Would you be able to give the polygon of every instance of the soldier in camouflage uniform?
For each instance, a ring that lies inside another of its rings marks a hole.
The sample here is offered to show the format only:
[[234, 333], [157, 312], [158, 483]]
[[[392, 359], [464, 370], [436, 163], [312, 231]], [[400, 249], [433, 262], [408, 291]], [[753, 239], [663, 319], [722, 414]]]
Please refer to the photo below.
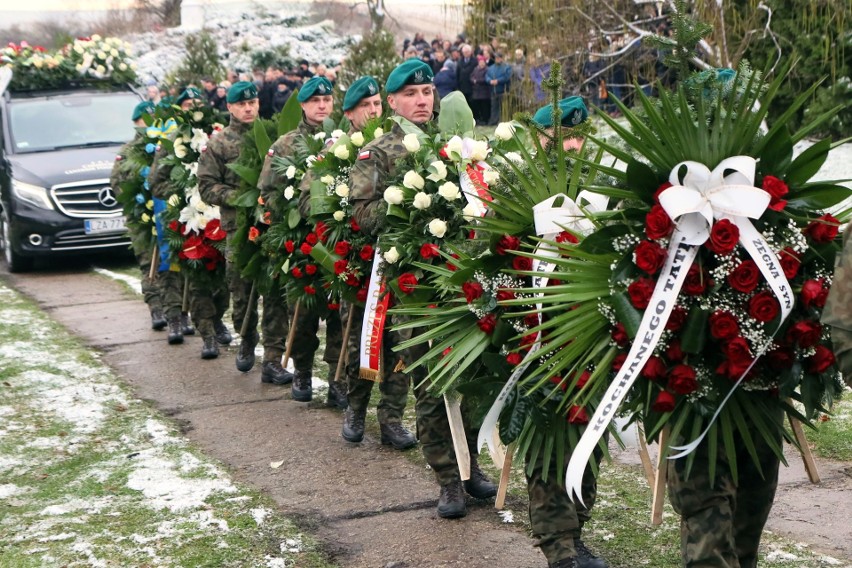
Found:
[[[265, 204], [273, 203], [288, 184], [273, 168], [273, 160], [275, 156], [285, 157], [294, 155], [294, 144], [302, 137], [310, 137], [320, 131], [324, 120], [331, 114], [333, 103], [331, 83], [324, 77], [317, 76], [307, 81], [301, 88], [297, 97], [302, 109], [302, 119], [296, 129], [282, 136], [274, 142], [267, 155], [259, 179], [258, 186]], [[317, 334], [319, 326], [319, 313], [308, 311], [303, 305], [295, 314], [295, 309], [291, 309], [291, 316], [297, 316], [292, 325], [296, 326], [293, 345], [290, 346], [290, 354], [294, 362], [295, 372], [291, 387], [293, 399], [300, 402], [309, 402], [312, 398], [312, 373], [314, 356], [320, 344]], [[331, 311], [326, 322], [326, 333], [327, 343], [324, 358], [331, 370], [332, 378], [340, 353], [342, 337], [339, 312]], [[273, 223], [283, 220], [272, 219]]]
[[[393, 127], [389, 133], [365, 146], [352, 168], [350, 176], [350, 196], [356, 220], [363, 231], [376, 236], [383, 228], [387, 208], [383, 196], [388, 180], [396, 176], [396, 159], [408, 154], [401, 142], [407, 131], [411, 132], [430, 121], [433, 115], [434, 93], [431, 68], [420, 60], [410, 59], [400, 65], [390, 74], [386, 87], [389, 105], [395, 113]], [[410, 374], [415, 386], [417, 422], [418, 434], [425, 458], [434, 472], [441, 488], [437, 511], [439, 516], [446, 518], [462, 517], [467, 513], [462, 486], [471, 495], [478, 498], [488, 498], [496, 495], [496, 487], [484, 474], [477, 464], [476, 431], [467, 429], [471, 460], [471, 478], [462, 484], [453, 446], [445, 406], [442, 398], [431, 395], [424, 380], [425, 372], [421, 366]], [[393, 347], [411, 336], [412, 331], [390, 332], [386, 330], [384, 344], [387, 370], [401, 368], [395, 361], [409, 364], [424, 354], [426, 345], [396, 353], [390, 351]], [[392, 371], [383, 379], [400, 385], [404, 379], [392, 376], [399, 372]]]
[[[240, 186], [240, 179], [226, 164], [237, 161], [246, 135], [258, 116], [258, 94], [255, 86], [248, 82], [237, 82], [229, 88], [226, 101], [231, 117], [230, 125], [210, 140], [199, 161], [198, 174], [200, 195], [204, 201], [220, 207], [221, 227], [228, 233], [227, 274], [228, 285], [233, 301], [233, 322], [235, 329], [242, 329], [245, 318], [249, 318], [246, 337], [242, 338], [236, 361], [237, 370], [248, 372], [253, 367], [255, 359], [254, 350], [259, 340], [257, 330], [258, 318], [256, 297], [250, 302], [252, 283], [242, 278], [232, 259], [232, 241], [236, 228], [236, 210], [230, 203]], [[293, 376], [281, 366], [287, 327], [286, 303], [279, 293], [271, 293], [263, 296], [263, 317], [261, 321], [264, 349], [261, 377], [262, 382], [280, 385], [290, 384]]]
[[[150, 272], [152, 260], [153, 249], [151, 245], [152, 235], [146, 231], [131, 231], [131, 239], [133, 250], [141, 271], [141, 287], [144, 300], [149, 307], [152, 329], [159, 331], [164, 329], [167, 325], [160, 298], [159, 284], [155, 278], [151, 278]], [[121, 184], [136, 178], [140, 173], [136, 164], [130, 163], [126, 160], [128, 148], [136, 142], [142, 136], [137, 132], [136, 139], [122, 147], [118, 154], [110, 176], [110, 184], [116, 192], [121, 192]], [[136, 128], [142, 128], [146, 126], [143, 116], [152, 113], [155, 107], [150, 101], [143, 101], [136, 106], [132, 114], [132, 120]]]
[[833, 281], [823, 313], [822, 321], [831, 326], [832, 338], [837, 362], [846, 384], [852, 388], [852, 236], [852, 223], [846, 227], [843, 236], [843, 249], [837, 257]]

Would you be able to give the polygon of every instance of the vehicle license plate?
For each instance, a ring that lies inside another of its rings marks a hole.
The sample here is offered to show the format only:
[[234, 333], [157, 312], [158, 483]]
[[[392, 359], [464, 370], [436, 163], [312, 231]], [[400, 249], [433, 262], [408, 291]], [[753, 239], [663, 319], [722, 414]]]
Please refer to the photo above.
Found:
[[126, 230], [126, 219], [123, 215], [118, 217], [92, 219], [84, 219], [85, 234], [107, 233], [116, 232], [122, 232]]

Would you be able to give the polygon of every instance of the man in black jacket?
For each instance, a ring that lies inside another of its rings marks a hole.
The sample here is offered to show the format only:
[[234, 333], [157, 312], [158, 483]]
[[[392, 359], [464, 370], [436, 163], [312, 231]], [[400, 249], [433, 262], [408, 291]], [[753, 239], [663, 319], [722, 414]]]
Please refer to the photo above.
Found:
[[473, 55], [473, 50], [469, 45], [465, 44], [461, 50], [461, 58], [458, 60], [456, 69], [458, 90], [462, 92], [469, 105], [472, 109], [472, 98], [473, 86], [471, 80], [471, 75], [473, 71], [477, 66], [477, 60]]

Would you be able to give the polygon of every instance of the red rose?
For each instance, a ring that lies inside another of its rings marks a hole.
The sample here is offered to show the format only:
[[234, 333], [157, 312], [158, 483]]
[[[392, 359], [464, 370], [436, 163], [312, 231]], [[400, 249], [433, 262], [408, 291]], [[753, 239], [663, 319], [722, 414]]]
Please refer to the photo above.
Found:
[[652, 405], [652, 410], [655, 412], [664, 413], [673, 411], [675, 407], [675, 397], [670, 393], [663, 390], [658, 395]]
[[227, 236], [225, 232], [221, 229], [220, 220], [218, 219], [212, 219], [206, 224], [204, 231], [204, 237], [212, 241], [218, 241], [223, 240]]
[[398, 286], [401, 291], [406, 294], [410, 294], [414, 291], [414, 287], [418, 284], [418, 280], [414, 274], [406, 272], [400, 275], [397, 280]]
[[654, 205], [650, 210], [646, 216], [645, 227], [645, 232], [649, 239], [660, 239], [668, 237], [671, 233], [674, 227], [673, 223], [664, 209], [659, 205]]
[[538, 337], [538, 332], [526, 334], [522, 337], [520, 343], [520, 347], [525, 350], [529, 350], [535, 343]]
[[520, 246], [520, 241], [517, 237], [509, 235], [503, 235], [499, 240], [495, 248], [496, 254], [504, 255], [511, 250], [518, 250]]
[[821, 326], [818, 322], [809, 320], [801, 320], [791, 325], [787, 332], [786, 338], [789, 343], [798, 345], [803, 348], [808, 348], [812, 347], [818, 343], [821, 335], [822, 330]]
[[808, 365], [808, 371], [812, 373], [822, 373], [829, 369], [835, 362], [835, 355], [831, 350], [823, 345], [818, 345], [813, 356], [807, 359]]
[[315, 226], [315, 231], [321, 242], [325, 243], [328, 238], [327, 232], [329, 227], [322, 221], [318, 221]]
[[350, 243], [344, 240], [339, 242], [335, 244], [334, 251], [338, 256], [344, 257], [348, 255], [351, 249]]
[[305, 293], [309, 295], [314, 295], [316, 294], [316, 290], [314, 286], [308, 285], [304, 287], [304, 289]]
[[439, 247], [435, 244], [427, 243], [422, 245], [420, 251], [420, 256], [424, 259], [428, 259], [440, 256]]
[[312, 252], [312, 247], [309, 243], [305, 242], [300, 246], [300, 250], [304, 255], [308, 255]]
[[566, 380], [564, 383], [562, 377], [558, 376], [553, 376], [549, 378], [549, 382], [555, 385], [560, 387], [563, 392], [567, 390], [568, 384]]
[[506, 358], [507, 363], [514, 367], [521, 363], [522, 357], [520, 353], [514, 352], [508, 354]]
[[716, 311], [709, 318], [710, 331], [711, 335], [714, 339], [721, 340], [731, 339], [739, 335], [739, 326], [735, 317], [730, 313], [726, 311]]
[[664, 379], [667, 373], [667, 369], [665, 364], [661, 358], [657, 356], [651, 356], [646, 363], [641, 372], [641, 375], [651, 381], [658, 381]]
[[682, 327], [686, 320], [687, 314], [686, 310], [679, 306], [676, 306], [672, 311], [668, 321], [666, 322], [665, 329], [672, 331], [677, 331]]
[[778, 371], [782, 371], [791, 368], [794, 362], [794, 355], [789, 349], [781, 348], [777, 348], [765, 354], [765, 357], [768, 362], [769, 367], [773, 370]]
[[825, 304], [828, 293], [828, 289], [824, 288], [822, 280], [816, 280], [810, 279], [805, 281], [802, 287], [801, 295], [804, 306], [808, 309], [812, 303], [815, 307], [822, 308]]
[[567, 231], [561, 231], [555, 238], [556, 242], [561, 243], [565, 242], [575, 244], [579, 242], [579, 240], [576, 236], [571, 233]]
[[364, 245], [359, 252], [360, 258], [365, 261], [372, 261], [374, 254], [374, 248], [370, 245]]
[[739, 228], [733, 223], [727, 219], [721, 219], [712, 226], [709, 239], [704, 243], [707, 248], [714, 253], [723, 255], [731, 253], [736, 246], [739, 239]]
[[572, 405], [569, 409], [567, 419], [569, 423], [579, 425], [584, 425], [589, 423], [589, 417], [585, 408], [581, 406], [576, 405]]
[[515, 292], [511, 289], [502, 288], [497, 290], [496, 298], [498, 302], [504, 302], [516, 298]]
[[313, 245], [317, 244], [318, 240], [319, 240], [317, 234], [313, 232], [309, 232], [306, 236], [304, 241], [313, 246]]
[[462, 286], [462, 290], [465, 296], [467, 302], [470, 303], [482, 296], [483, 292], [483, 287], [477, 282], [465, 282]]
[[361, 303], [362, 303], [366, 302], [368, 293], [368, 289], [365, 287], [360, 289], [359, 289], [356, 294], [356, 300]]
[[258, 237], [260, 236], [260, 232], [256, 227], [252, 226], [249, 230], [248, 234], [248, 238], [250, 242], [255, 242]]
[[484, 333], [489, 334], [493, 333], [497, 322], [495, 314], [487, 314], [482, 318], [478, 320], [477, 325]]
[[305, 273], [308, 275], [312, 275], [316, 274], [317, 270], [317, 266], [313, 264], [309, 264], [305, 266]]
[[753, 360], [747, 341], [742, 337], [737, 337], [722, 345], [722, 351], [726, 359], [717, 369], [717, 373], [724, 375], [735, 380], [741, 376], [751, 364]]
[[591, 374], [589, 371], [584, 370], [581, 374], [577, 381], [576, 388], [579, 389], [583, 389], [588, 382], [590, 378]]
[[339, 303], [328, 302], [330, 303], [327, 303], [327, 308], [331, 311], [338, 311], [340, 307]]
[[629, 342], [629, 338], [626, 332], [624, 325], [619, 321], [611, 330], [611, 336], [614, 342], [620, 347], [626, 347]]
[[654, 194], [654, 201], [659, 204], [659, 197], [662, 192], [671, 187], [673, 187], [671, 183], [667, 181], [660, 185]]
[[613, 360], [612, 367], [613, 371], [619, 371], [622, 367], [627, 357], [627, 353], [621, 352], [616, 355]]
[[[457, 265], [451, 262], [447, 262], [446, 265], [449, 270], [453, 272], [457, 270], [458, 269]], [[453, 253], [452, 255], [451, 253], [451, 258], [456, 259], [460, 258], [458, 254]]]
[[654, 283], [652, 280], [645, 278], [639, 278], [638, 280], [630, 284], [627, 291], [633, 306], [643, 310], [647, 307], [654, 288]]
[[512, 261], [512, 265], [515, 270], [522, 271], [528, 271], [532, 270], [532, 259], [527, 257], [515, 256]]
[[295, 245], [293, 240], [289, 240], [285, 242], [285, 248], [288, 253], [293, 253], [295, 249]]
[[664, 352], [667, 359], [672, 362], [676, 362], [684, 360], [685, 355], [682, 350], [680, 340], [675, 339], [668, 345]]
[[347, 274], [345, 283], [350, 286], [355, 287], [360, 286], [361, 282], [356, 274], [352, 272]]
[[169, 223], [168, 228], [172, 231], [177, 232], [178, 230], [179, 224], [177, 220], [173, 220]]
[[777, 316], [780, 309], [779, 303], [772, 293], [768, 291], [763, 291], [749, 299], [748, 308], [749, 315], [758, 321], [763, 322], [770, 322]]
[[448, 356], [452, 351], [452, 347], [448, 347], [444, 349], [442, 353], [442, 358]]
[[674, 367], [669, 374], [668, 388], [680, 395], [686, 395], [691, 393], [698, 389], [698, 383], [696, 379], [696, 374], [694, 369], [688, 365], [680, 364]]
[[761, 187], [765, 191], [770, 194], [771, 198], [769, 208], [776, 211], [781, 211], [786, 205], [788, 201], [781, 199], [789, 192], [787, 184], [775, 176], [768, 175], [763, 178]]
[[360, 227], [356, 220], [354, 218], [350, 218], [349, 224], [353, 232], [357, 232], [360, 231]]
[[661, 246], [652, 241], [645, 240], [639, 243], [634, 251], [634, 262], [639, 269], [651, 275], [653, 275], [661, 269], [666, 259], [667, 253]]
[[836, 218], [829, 214], [826, 214], [811, 222], [805, 229], [804, 233], [817, 243], [827, 243], [833, 241], [838, 234], [840, 223]]
[[736, 290], [745, 293], [749, 293], [755, 289], [760, 279], [760, 272], [755, 262], [751, 260], [745, 260], [740, 263], [727, 277], [729, 285]]
[[345, 273], [348, 269], [348, 261], [345, 259], [341, 259], [334, 262], [334, 269], [335, 275], [339, 275]]
[[781, 266], [786, 278], [789, 280], [795, 277], [798, 272], [801, 263], [798, 255], [791, 247], [787, 247], [778, 253]]
[[528, 328], [532, 328], [538, 326], [540, 322], [537, 314], [530, 314], [525, 316], [524, 317], [524, 325], [528, 327]]
[[303, 277], [303, 271], [298, 267], [293, 267], [291, 271], [291, 273], [294, 277], [298, 279]]
[[689, 269], [684, 283], [683, 290], [686, 294], [695, 296], [703, 294], [706, 289], [710, 284], [709, 276], [706, 271], [695, 262]]
[[262, 217], [261, 222], [267, 225], [270, 225], [272, 221], [271, 218], [271, 212], [269, 211], [265, 211], [267, 212], [264, 212]]

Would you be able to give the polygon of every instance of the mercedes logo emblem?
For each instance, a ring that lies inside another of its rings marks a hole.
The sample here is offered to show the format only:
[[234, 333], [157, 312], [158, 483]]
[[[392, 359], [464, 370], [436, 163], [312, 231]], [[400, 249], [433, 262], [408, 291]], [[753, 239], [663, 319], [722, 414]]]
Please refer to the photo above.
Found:
[[98, 201], [104, 206], [108, 208], [112, 208], [117, 204], [117, 200], [113, 191], [111, 187], [107, 186], [99, 190], [98, 195]]

